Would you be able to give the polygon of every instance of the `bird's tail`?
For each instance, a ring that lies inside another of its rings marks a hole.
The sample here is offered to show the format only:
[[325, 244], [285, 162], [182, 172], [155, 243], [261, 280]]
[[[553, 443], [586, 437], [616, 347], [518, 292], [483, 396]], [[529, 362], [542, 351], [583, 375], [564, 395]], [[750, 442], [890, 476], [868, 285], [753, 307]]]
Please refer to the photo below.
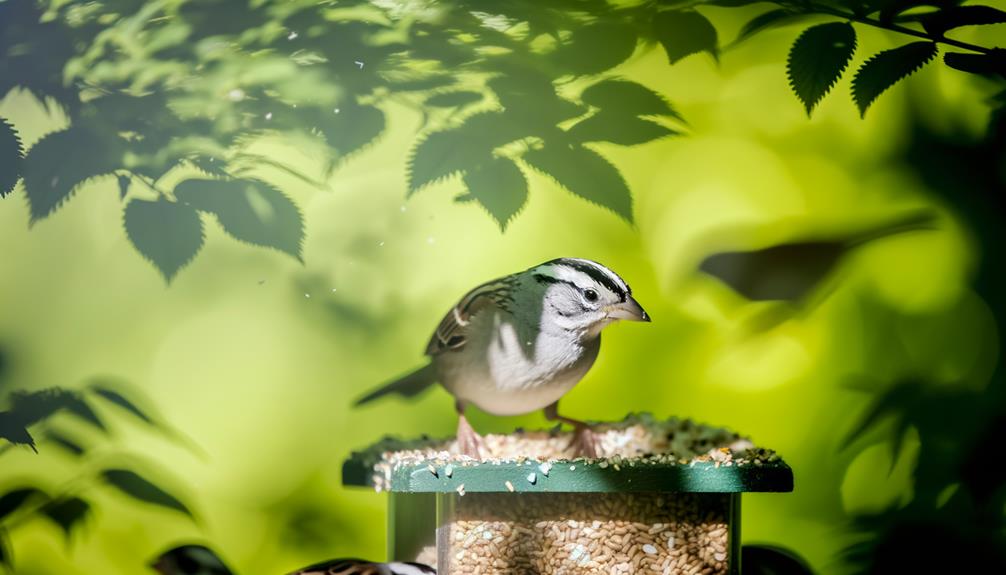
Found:
[[436, 374], [431, 362], [424, 366], [405, 375], [391, 382], [369, 392], [355, 402], [353, 406], [359, 406], [370, 402], [386, 395], [396, 394], [406, 398], [417, 396], [436, 382]]

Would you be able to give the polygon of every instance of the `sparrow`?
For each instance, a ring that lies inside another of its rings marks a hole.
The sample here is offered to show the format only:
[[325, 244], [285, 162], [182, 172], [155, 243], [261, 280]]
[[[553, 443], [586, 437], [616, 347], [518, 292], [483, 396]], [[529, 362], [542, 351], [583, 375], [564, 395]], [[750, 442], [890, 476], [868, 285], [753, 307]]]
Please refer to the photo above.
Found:
[[[233, 571], [210, 549], [201, 545], [183, 545], [168, 550], [156, 558], [149, 566], [162, 575], [233, 575]], [[378, 563], [359, 559], [335, 559], [307, 566], [288, 575], [435, 575], [436, 571], [431, 567], [420, 563], [404, 562]]]
[[571, 446], [579, 457], [597, 458], [597, 441], [588, 423], [558, 414], [558, 401], [585, 376], [598, 355], [602, 328], [618, 320], [651, 322], [650, 317], [633, 297], [631, 288], [617, 273], [594, 261], [576, 258], [559, 258], [482, 284], [469, 291], [443, 317], [424, 350], [429, 359], [425, 365], [363, 396], [355, 404], [360, 405], [390, 394], [412, 397], [438, 382], [454, 397], [458, 420], [457, 443], [461, 454], [480, 459], [486, 445], [464, 416], [468, 404], [494, 415], [519, 415], [543, 409], [546, 419], [570, 425], [575, 429]]

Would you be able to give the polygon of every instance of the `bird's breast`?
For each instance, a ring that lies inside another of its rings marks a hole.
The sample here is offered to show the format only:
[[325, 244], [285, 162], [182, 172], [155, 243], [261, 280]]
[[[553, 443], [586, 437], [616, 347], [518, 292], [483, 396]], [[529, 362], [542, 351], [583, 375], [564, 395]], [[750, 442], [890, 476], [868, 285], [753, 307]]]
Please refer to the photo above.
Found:
[[583, 342], [566, 334], [537, 330], [522, 330], [500, 313], [485, 317], [493, 322], [482, 331], [483, 337], [471, 337], [463, 348], [436, 357], [441, 383], [459, 399], [476, 405], [485, 411], [500, 415], [512, 415], [525, 413], [541, 409], [556, 401], [576, 385], [591, 367], [599, 350], [599, 337]]

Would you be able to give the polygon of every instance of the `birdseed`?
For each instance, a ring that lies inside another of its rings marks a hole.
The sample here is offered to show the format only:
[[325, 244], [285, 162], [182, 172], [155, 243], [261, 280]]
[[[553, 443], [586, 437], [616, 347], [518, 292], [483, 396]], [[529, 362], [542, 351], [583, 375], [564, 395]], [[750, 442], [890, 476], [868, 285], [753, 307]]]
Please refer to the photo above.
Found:
[[448, 566], [440, 572], [486, 575], [564, 573], [568, 575], [650, 573], [719, 575], [729, 573], [728, 494], [597, 493], [587, 497], [572, 493], [473, 493], [455, 502], [453, 514], [446, 523], [449, 545], [440, 550], [440, 563]]

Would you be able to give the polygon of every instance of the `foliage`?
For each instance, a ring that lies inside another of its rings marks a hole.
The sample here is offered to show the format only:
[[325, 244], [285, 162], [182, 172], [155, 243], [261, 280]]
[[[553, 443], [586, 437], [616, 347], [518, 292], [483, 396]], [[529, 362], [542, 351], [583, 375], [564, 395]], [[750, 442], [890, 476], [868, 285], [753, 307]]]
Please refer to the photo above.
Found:
[[[304, 229], [301, 213], [285, 194], [264, 182], [241, 175], [252, 164], [292, 171], [252, 152], [253, 145], [267, 136], [312, 146], [328, 155], [331, 166], [372, 142], [386, 128], [385, 110], [390, 103], [405, 103], [441, 120], [422, 130], [410, 158], [408, 193], [458, 174], [467, 191], [457, 199], [481, 205], [504, 230], [528, 201], [527, 168], [543, 171], [572, 193], [633, 221], [631, 194], [618, 169], [591, 147], [598, 142], [632, 147], [677, 133], [665, 120], [682, 120], [660, 95], [640, 84], [617, 78], [615, 69], [639, 50], [658, 43], [672, 64], [701, 51], [719, 57], [717, 27], [696, 7], [746, 7], [748, 0], [671, 1], [625, 5], [596, 0], [557, 3], [462, 1], [444, 3], [320, 2], [173, 1], [147, 4], [104, 0], [85, 4], [12, 0], [0, 3], [0, 96], [18, 87], [69, 114], [70, 127], [39, 140], [25, 155], [16, 129], [0, 118], [0, 195], [7, 195], [22, 178], [33, 222], [52, 216], [88, 180], [115, 175], [123, 201], [125, 230], [134, 247], [170, 281], [201, 250], [205, 214], [213, 214], [232, 237], [299, 258]], [[875, 55], [856, 72], [853, 97], [863, 114], [881, 92], [934, 58], [939, 42], [969, 51], [946, 53], [947, 65], [976, 74], [1004, 74], [1004, 52], [947, 39], [945, 33], [959, 27], [1001, 22], [1004, 13], [991, 7], [948, 4], [919, 14], [923, 2], [781, 2], [743, 27], [738, 42], [777, 25], [822, 15], [844, 20], [812, 26], [796, 39], [786, 64], [790, 83], [809, 113], [844, 72], [856, 48], [854, 24], [880, 27], [927, 39]], [[172, 191], [160, 187], [172, 174], [202, 172], [215, 178], [198, 186], [188, 180]]]
[[[150, 467], [147, 463], [137, 460], [129, 468], [101, 466], [97, 471], [85, 470], [85, 457], [99, 446], [52, 427], [59, 413], [64, 413], [102, 432], [105, 441], [112, 440], [112, 432], [91, 406], [92, 401], [106, 404], [163, 433], [169, 433], [167, 426], [140, 406], [123, 385], [105, 381], [94, 382], [84, 393], [55, 387], [33, 392], [17, 391], [9, 393], [7, 410], [0, 412], [0, 436], [8, 442], [0, 451], [1, 457], [13, 447], [24, 445], [38, 453], [36, 440], [29, 428], [42, 430], [37, 434], [43, 447], [54, 446], [61, 448], [63, 457], [71, 457], [81, 468], [81, 473], [73, 482], [88, 481], [95, 487], [105, 484], [130, 500], [176, 511], [193, 518], [193, 513], [186, 504], [132, 467]], [[8, 542], [11, 531], [26, 521], [41, 518], [58, 526], [68, 539], [85, 524], [97, 504], [89, 488], [52, 488], [22, 483], [0, 495], [0, 567], [13, 568], [13, 557]]]

